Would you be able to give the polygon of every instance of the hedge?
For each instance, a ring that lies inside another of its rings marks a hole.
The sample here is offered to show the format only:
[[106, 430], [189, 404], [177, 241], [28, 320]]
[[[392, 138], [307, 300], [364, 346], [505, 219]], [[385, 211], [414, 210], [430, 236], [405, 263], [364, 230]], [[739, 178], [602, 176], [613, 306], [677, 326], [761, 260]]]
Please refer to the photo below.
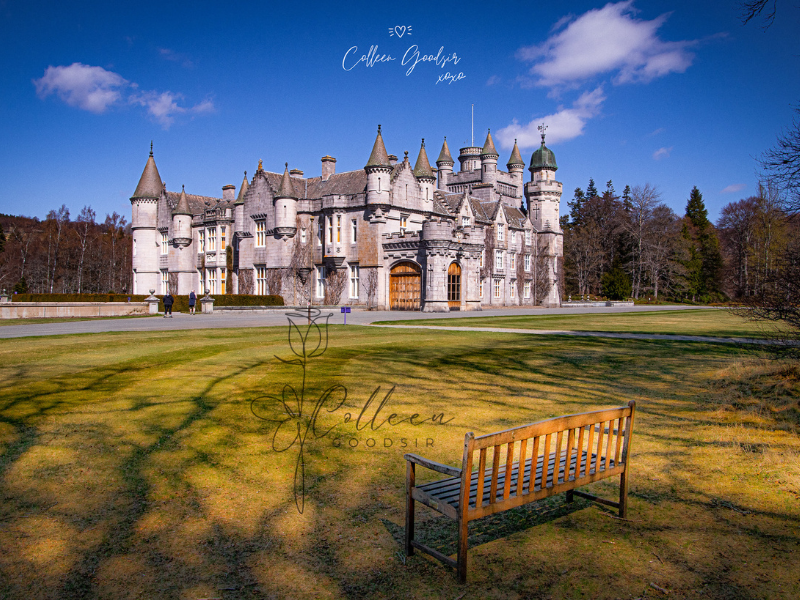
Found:
[[[142, 302], [149, 296], [143, 295], [109, 294], [16, 294], [12, 296], [12, 302], [128, 302]], [[215, 301], [215, 307], [222, 306], [284, 306], [284, 301], [282, 297], [277, 295], [212, 295]], [[174, 296], [173, 312], [189, 312], [188, 296]], [[201, 296], [198, 295], [198, 301], [197, 312], [201, 310], [200, 302]], [[159, 302], [159, 310], [163, 312], [163, 302]], [[164, 295], [156, 295], [161, 299]]]

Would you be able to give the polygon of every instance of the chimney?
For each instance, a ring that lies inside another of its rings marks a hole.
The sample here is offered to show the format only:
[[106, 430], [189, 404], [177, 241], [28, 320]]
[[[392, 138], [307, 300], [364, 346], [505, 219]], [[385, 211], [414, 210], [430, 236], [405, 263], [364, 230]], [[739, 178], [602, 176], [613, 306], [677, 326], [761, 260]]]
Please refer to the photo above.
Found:
[[396, 155], [391, 154], [387, 156], [389, 157], [388, 158], [391, 166], [395, 166], [397, 162], [398, 159]]
[[303, 170], [297, 169], [293, 169], [289, 171], [290, 176], [294, 178], [302, 178], [304, 174]]
[[231, 201], [235, 200], [235, 186], [230, 184], [222, 187], [222, 199], [225, 201]]
[[321, 158], [322, 164], [322, 168], [321, 175], [322, 181], [327, 181], [335, 172], [335, 167], [336, 159], [328, 155]]

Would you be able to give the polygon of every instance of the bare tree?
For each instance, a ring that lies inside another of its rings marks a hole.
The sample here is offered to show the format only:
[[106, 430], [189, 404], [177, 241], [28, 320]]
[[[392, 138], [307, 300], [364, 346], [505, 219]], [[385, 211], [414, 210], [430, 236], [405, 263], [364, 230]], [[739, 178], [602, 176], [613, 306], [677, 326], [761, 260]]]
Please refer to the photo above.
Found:
[[77, 270], [77, 293], [82, 293], [83, 276], [87, 247], [90, 241], [90, 232], [93, 232], [96, 215], [95, 211], [88, 206], [84, 206], [79, 215], [77, 221], [77, 232], [79, 237], [80, 253]]
[[327, 305], [333, 305], [338, 304], [341, 300], [342, 295], [347, 283], [347, 272], [343, 269], [331, 269], [327, 271], [324, 302]]
[[377, 267], [371, 267], [362, 269], [364, 284], [364, 290], [367, 301], [367, 305], [368, 309], [372, 309], [377, 291], [378, 283], [378, 271]]
[[748, 24], [747, 23], [761, 14], [767, 6], [771, 4], [771, 9], [764, 18], [766, 23], [765, 28], [768, 28], [774, 21], [776, 13], [776, 8], [777, 0], [743, 0], [742, 3], [742, 16], [741, 16], [743, 24]]
[[643, 279], [645, 274], [644, 261], [645, 245], [649, 236], [648, 228], [653, 214], [653, 210], [659, 202], [660, 194], [655, 187], [648, 183], [643, 186], [636, 185], [632, 188], [628, 202], [627, 218], [623, 222], [623, 226], [631, 242], [630, 268], [633, 297], [638, 299], [643, 285]]

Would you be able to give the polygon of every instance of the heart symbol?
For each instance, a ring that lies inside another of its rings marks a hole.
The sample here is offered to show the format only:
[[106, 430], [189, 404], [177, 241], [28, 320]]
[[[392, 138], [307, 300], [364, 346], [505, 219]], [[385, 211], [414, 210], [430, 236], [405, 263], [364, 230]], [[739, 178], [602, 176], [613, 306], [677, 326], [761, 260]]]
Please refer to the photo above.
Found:
[[406, 31], [406, 26], [395, 26], [394, 30], [399, 39], [403, 36]]

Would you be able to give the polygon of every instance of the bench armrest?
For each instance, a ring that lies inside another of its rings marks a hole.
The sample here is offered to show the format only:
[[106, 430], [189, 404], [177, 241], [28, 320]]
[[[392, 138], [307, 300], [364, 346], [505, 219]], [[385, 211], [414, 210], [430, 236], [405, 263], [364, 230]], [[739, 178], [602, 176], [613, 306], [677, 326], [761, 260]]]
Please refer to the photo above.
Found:
[[448, 475], [456, 477], [460, 477], [462, 473], [461, 469], [442, 464], [422, 457], [415, 454], [404, 454], [404, 458], [408, 461], [425, 467], [432, 470]]

